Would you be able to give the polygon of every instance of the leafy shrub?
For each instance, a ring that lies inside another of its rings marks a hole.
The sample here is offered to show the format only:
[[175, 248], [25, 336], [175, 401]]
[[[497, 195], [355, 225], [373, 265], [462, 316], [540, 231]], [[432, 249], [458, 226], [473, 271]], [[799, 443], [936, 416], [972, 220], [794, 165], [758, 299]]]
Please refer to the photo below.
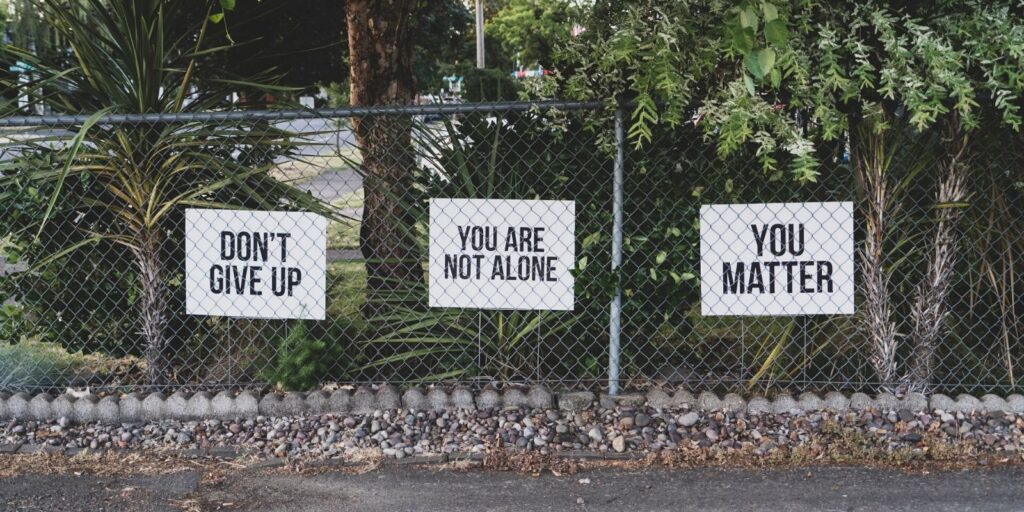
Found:
[[23, 339], [17, 344], [0, 343], [0, 389], [11, 390], [58, 387], [67, 382], [69, 378], [85, 365], [85, 357], [80, 354], [71, 354], [57, 344], [39, 341], [35, 339]]
[[288, 390], [306, 390], [315, 388], [328, 377], [335, 366], [335, 362], [341, 358], [342, 352], [339, 346], [332, 341], [326, 341], [322, 338], [311, 336], [306, 323], [301, 321], [295, 323], [287, 329], [287, 334], [283, 337], [278, 345], [272, 365], [264, 373], [264, 378], [276, 386]]

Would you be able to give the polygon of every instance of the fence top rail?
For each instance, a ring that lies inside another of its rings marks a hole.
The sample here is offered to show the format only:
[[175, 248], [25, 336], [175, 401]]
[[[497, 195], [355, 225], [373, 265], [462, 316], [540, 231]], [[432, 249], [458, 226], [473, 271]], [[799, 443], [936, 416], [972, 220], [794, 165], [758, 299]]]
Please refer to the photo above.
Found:
[[[377, 106], [322, 109], [241, 110], [225, 111], [168, 113], [111, 114], [102, 118], [99, 123], [109, 124], [183, 123], [190, 122], [241, 121], [257, 120], [280, 121], [303, 119], [354, 117], [363, 117], [377, 115], [400, 115], [453, 114], [539, 110], [595, 110], [604, 107], [603, 102], [561, 101], [550, 101], [522, 102], [517, 101], [450, 104]], [[44, 126], [48, 125], [59, 126], [83, 124], [91, 115], [86, 113], [70, 115], [14, 116], [0, 117], [0, 127]]]

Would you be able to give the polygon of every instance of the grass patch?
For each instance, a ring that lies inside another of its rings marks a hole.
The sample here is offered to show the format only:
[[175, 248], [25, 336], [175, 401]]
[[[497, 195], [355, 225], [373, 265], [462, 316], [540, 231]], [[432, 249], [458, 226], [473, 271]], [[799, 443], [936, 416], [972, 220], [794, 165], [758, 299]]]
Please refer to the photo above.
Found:
[[0, 389], [25, 389], [43, 387], [57, 387], [67, 382], [70, 378], [84, 369], [89, 361], [88, 357], [80, 353], [70, 353], [57, 344], [29, 339], [24, 339], [18, 343], [0, 345]]
[[365, 326], [360, 310], [364, 303], [366, 295], [365, 291], [366, 275], [365, 268], [362, 261], [342, 261], [331, 263], [328, 268], [327, 318], [345, 318], [357, 327]]
[[[359, 249], [359, 237], [360, 219], [348, 219], [343, 221], [334, 221], [330, 223], [327, 232], [327, 245], [329, 249]], [[363, 208], [364, 202], [363, 189], [361, 188], [332, 202], [332, 205], [340, 209], [349, 210], [355, 210]], [[347, 216], [352, 212], [346, 212]]]
[[348, 169], [361, 164], [361, 154], [356, 146], [337, 150], [327, 155], [298, 155], [287, 161], [279, 163], [270, 169], [269, 174], [278, 180], [294, 184], [307, 181], [325, 172], [341, 169]]

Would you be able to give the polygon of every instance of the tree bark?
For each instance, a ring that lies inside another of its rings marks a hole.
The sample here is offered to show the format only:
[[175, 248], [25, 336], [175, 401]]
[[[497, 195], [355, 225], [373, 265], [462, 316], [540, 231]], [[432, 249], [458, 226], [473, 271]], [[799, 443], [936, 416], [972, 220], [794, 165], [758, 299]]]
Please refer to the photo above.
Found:
[[935, 232], [925, 275], [916, 292], [916, 299], [911, 312], [912, 325], [910, 335], [913, 352], [909, 362], [909, 370], [905, 379], [908, 391], [927, 392], [934, 374], [936, 350], [944, 321], [949, 313], [945, 303], [951, 281], [956, 254], [955, 228], [961, 213], [960, 207], [955, 205], [967, 199], [966, 137], [956, 114], [951, 114], [946, 146], [950, 148], [949, 160], [945, 164], [945, 172], [939, 184], [936, 197]]
[[890, 151], [886, 148], [886, 134], [877, 132], [873, 125], [851, 122], [851, 145], [854, 172], [858, 186], [863, 196], [861, 211], [865, 226], [865, 239], [861, 251], [861, 268], [864, 291], [864, 301], [862, 321], [870, 346], [870, 362], [884, 388], [890, 388], [896, 378], [896, 326], [892, 319], [892, 308], [889, 298], [889, 272], [886, 268], [884, 244], [892, 202], [888, 173]]
[[[407, 115], [375, 115], [354, 118], [353, 129], [362, 157], [364, 206], [360, 237], [360, 245], [367, 273], [367, 305], [363, 310], [370, 316], [396, 303], [410, 302], [409, 292], [424, 279], [414, 226], [411, 191], [411, 173], [416, 163], [411, 140], [411, 118]], [[412, 65], [413, 47], [410, 26], [417, 0], [350, 0], [347, 7], [347, 17], [350, 75], [350, 101], [353, 106], [411, 104], [415, 97], [415, 86]]]
[[159, 231], [155, 228], [150, 230], [142, 229], [135, 236], [135, 244], [132, 248], [139, 270], [141, 321], [141, 332], [146, 343], [145, 354], [147, 365], [147, 377], [150, 385], [159, 387], [166, 386], [170, 381], [172, 371], [167, 352], [167, 342], [166, 331], [168, 322], [167, 301], [167, 289], [162, 260], [162, 239]]

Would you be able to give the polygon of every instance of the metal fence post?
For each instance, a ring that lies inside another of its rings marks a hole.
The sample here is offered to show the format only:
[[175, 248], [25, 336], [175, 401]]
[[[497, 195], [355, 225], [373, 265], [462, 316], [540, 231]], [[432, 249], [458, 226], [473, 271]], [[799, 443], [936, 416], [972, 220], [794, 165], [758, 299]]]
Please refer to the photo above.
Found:
[[623, 121], [623, 111], [620, 107], [615, 112], [614, 122], [615, 128], [616, 154], [614, 163], [613, 180], [613, 222], [612, 245], [612, 271], [616, 279], [616, 286], [612, 300], [610, 310], [609, 341], [609, 394], [614, 395], [619, 392], [620, 368], [621, 301], [621, 285], [618, 273], [622, 259], [624, 157], [625, 135]]

